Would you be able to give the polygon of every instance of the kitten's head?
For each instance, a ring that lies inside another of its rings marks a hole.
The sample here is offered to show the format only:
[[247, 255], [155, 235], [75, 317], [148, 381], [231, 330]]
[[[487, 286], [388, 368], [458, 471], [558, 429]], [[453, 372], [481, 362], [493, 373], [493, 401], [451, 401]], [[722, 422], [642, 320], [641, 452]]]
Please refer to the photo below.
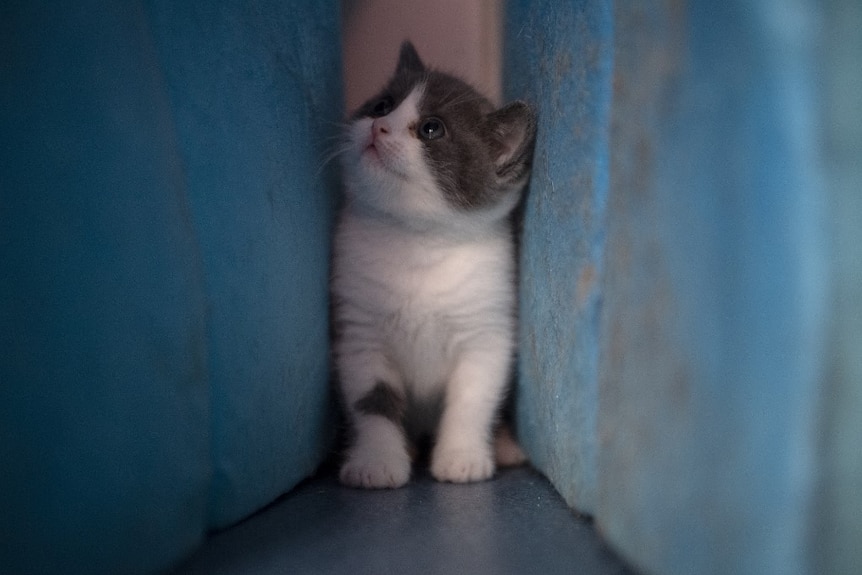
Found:
[[459, 216], [501, 218], [506, 216], [516, 203], [529, 174], [535, 130], [534, 113], [526, 103], [518, 100], [496, 111], [489, 101], [461, 80], [425, 67], [412, 45], [406, 41], [402, 46], [396, 71], [386, 87], [357, 110], [350, 122], [343, 159], [347, 192], [351, 200], [406, 222], [441, 222], [459, 220]]

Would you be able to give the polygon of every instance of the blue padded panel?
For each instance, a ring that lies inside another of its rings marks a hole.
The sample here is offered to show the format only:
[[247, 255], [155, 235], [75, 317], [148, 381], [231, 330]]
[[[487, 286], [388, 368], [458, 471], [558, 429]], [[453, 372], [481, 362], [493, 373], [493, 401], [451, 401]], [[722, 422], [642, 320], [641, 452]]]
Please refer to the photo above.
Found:
[[241, 6], [156, 2], [125, 4], [87, 2], [64, 8], [31, 1], [4, 6], [0, 24], [0, 132], [3, 144], [0, 168], [0, 351], [0, 571], [16, 573], [112, 573], [163, 570], [198, 544], [207, 528], [236, 521], [265, 505], [307, 475], [326, 454], [332, 434], [328, 381], [327, 308], [328, 243], [335, 182], [322, 160], [340, 112], [338, 9], [331, 3], [246, 3]]
[[584, 512], [593, 512], [596, 486], [596, 422], [598, 375], [598, 327], [600, 310], [608, 178], [608, 120], [611, 92], [612, 21], [608, 3], [514, 0], [508, 3], [505, 50], [507, 98], [526, 98], [538, 107], [539, 121], [535, 160], [526, 207], [521, 259], [520, 308], [520, 360], [517, 402], [518, 434], [534, 465], [547, 475], [569, 504]]
[[203, 284], [195, 237], [189, 215], [182, 166], [174, 138], [168, 99], [140, 6], [108, 2], [47, 3], [30, 0], [4, 4], [0, 21], [0, 295], [0, 572], [84, 574], [144, 572], [162, 569], [197, 545], [204, 535], [207, 485], [210, 471]]
[[595, 518], [602, 532], [635, 563], [651, 574], [810, 573], [812, 496], [814, 492], [817, 402], [827, 315], [827, 247], [820, 206], [823, 182], [818, 171], [817, 84], [814, 2], [795, 2], [792, 10], [779, 2], [698, 0], [679, 8], [658, 2], [617, 5], [611, 180], [599, 420], [599, 494]]
[[208, 301], [208, 339], [213, 405], [213, 453], [215, 468], [210, 511], [210, 526], [222, 527], [240, 519], [280, 495], [313, 470], [328, 449], [334, 428], [329, 417], [327, 296], [329, 235], [334, 193], [332, 169], [324, 169], [325, 148], [332, 145], [341, 114], [339, 12], [335, 1], [176, 2], [155, 0], [147, 3], [157, 47], [163, 62], [189, 187], [192, 216], [201, 244]]
[[832, 237], [830, 261], [832, 284], [830, 294], [834, 302], [828, 349], [827, 377], [822, 394], [823, 399], [822, 434], [819, 445], [821, 475], [817, 501], [813, 508], [817, 514], [811, 532], [815, 535], [816, 573], [856, 574], [862, 565], [862, 444], [862, 221], [862, 97], [862, 43], [859, 38], [862, 27], [862, 4], [856, 0], [836, 0], [828, 3], [822, 22], [826, 37], [823, 48], [826, 57], [821, 67], [822, 113], [828, 189], [830, 232]]

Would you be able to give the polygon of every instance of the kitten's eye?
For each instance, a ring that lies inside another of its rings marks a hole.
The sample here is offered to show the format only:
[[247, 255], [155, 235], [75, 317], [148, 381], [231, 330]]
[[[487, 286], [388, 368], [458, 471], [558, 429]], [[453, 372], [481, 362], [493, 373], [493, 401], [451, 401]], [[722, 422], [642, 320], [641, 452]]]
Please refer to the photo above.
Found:
[[392, 99], [388, 97], [384, 97], [376, 103], [373, 107], [371, 111], [371, 117], [380, 117], [388, 115], [392, 110]]
[[433, 140], [444, 136], [446, 131], [443, 122], [437, 118], [432, 117], [425, 120], [421, 125], [419, 129], [419, 136], [427, 140]]

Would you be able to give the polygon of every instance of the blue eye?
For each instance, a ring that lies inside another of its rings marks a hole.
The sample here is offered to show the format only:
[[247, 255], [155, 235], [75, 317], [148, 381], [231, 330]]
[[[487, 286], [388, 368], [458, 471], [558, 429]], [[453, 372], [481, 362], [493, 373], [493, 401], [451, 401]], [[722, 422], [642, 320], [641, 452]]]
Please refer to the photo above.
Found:
[[388, 97], [385, 97], [381, 99], [372, 107], [370, 116], [375, 117], [380, 117], [388, 115], [392, 110], [392, 99]]
[[421, 125], [418, 132], [419, 136], [427, 140], [432, 140], [437, 139], [445, 135], [446, 131], [442, 120], [434, 117], [426, 119]]

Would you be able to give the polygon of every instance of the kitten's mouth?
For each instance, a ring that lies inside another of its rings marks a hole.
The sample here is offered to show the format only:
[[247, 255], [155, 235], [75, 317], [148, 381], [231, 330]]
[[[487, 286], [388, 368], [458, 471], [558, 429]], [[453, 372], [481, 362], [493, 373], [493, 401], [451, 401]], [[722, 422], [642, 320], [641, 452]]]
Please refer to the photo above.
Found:
[[384, 165], [383, 159], [380, 151], [372, 140], [366, 147], [362, 155], [367, 155], [375, 161], [380, 165]]
[[395, 165], [393, 165], [392, 158], [382, 149], [375, 144], [374, 140], [371, 140], [362, 152], [361, 158], [367, 162], [370, 168], [377, 170], [381, 170], [388, 174], [397, 176], [402, 178], [407, 176]]

